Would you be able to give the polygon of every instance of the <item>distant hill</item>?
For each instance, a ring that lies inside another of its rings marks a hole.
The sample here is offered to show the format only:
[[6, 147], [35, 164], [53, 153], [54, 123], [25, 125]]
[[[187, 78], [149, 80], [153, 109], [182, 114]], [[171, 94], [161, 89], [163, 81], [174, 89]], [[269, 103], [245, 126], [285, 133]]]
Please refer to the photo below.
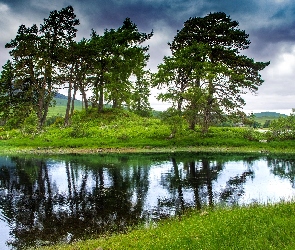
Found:
[[67, 101], [68, 97], [62, 94], [58, 93], [56, 93], [55, 96], [55, 98], [62, 99], [66, 99]]
[[256, 122], [261, 124], [261, 126], [266, 127], [268, 127], [270, 123], [271, 122], [279, 118], [280, 117], [287, 117], [287, 115], [278, 113], [276, 112], [268, 112], [268, 111], [266, 112], [254, 113], [254, 119]]
[[[55, 116], [62, 116], [64, 115], [66, 111], [67, 101], [67, 96], [63, 95], [64, 94], [57, 93], [54, 98], [55, 102], [55, 106], [54, 107], [50, 107], [48, 113], [48, 117]], [[75, 110], [81, 110], [82, 108], [82, 101], [78, 100], [75, 100]]]
[[67, 101], [68, 97], [62, 94], [58, 93], [56, 93], [54, 97], [55, 98], [62, 99], [66, 99]]
[[278, 113], [276, 112], [271, 112], [265, 111], [267, 112], [254, 113], [254, 114], [256, 118], [267, 117], [277, 118], [282, 117], [287, 117], [287, 115]]

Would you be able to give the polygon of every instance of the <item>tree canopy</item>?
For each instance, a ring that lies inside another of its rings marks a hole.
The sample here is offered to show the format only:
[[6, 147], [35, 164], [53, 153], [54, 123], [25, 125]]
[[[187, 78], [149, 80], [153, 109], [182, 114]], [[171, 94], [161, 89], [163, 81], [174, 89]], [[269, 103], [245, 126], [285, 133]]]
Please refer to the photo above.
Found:
[[105, 29], [102, 35], [93, 30], [89, 38], [84, 38], [80, 41], [76, 41], [77, 26], [81, 23], [76, 17], [73, 7], [69, 6], [58, 11], [52, 11], [39, 27], [34, 23], [30, 28], [20, 24], [16, 37], [5, 45], [9, 48], [12, 59], [5, 64], [0, 78], [0, 116], [3, 122], [9, 124], [13, 127], [17, 126], [33, 113], [38, 119], [38, 125], [41, 129], [45, 123], [49, 106], [54, 105], [53, 98], [60, 89], [67, 89], [68, 95], [67, 107], [64, 122], [65, 126], [69, 125], [74, 111], [74, 102], [77, 92], [81, 93], [84, 106], [86, 110], [91, 106], [97, 108], [97, 112], [102, 112], [106, 103], [115, 108], [125, 108], [142, 115], [148, 115], [151, 110], [149, 99], [151, 87], [156, 87], [164, 91], [157, 97], [164, 101], [171, 101], [178, 115], [186, 118], [192, 130], [197, 124], [202, 127], [204, 134], [208, 131], [209, 126], [216, 121], [233, 114], [241, 114], [245, 102], [242, 96], [246, 91], [255, 92], [263, 82], [259, 74], [270, 62], [257, 62], [240, 53], [249, 47], [250, 41], [245, 31], [239, 29], [238, 23], [222, 12], [211, 13], [204, 17], [194, 17], [186, 21], [182, 29], [178, 31], [173, 41], [169, 45], [173, 56], [165, 56], [162, 63], [158, 67], [158, 72], [152, 75], [146, 67], [149, 59], [148, 46], [143, 44], [153, 36], [153, 30], [149, 33], [140, 32], [136, 24], [128, 18], [124, 20], [122, 25], [116, 29]]
[[[151, 108], [148, 100], [150, 83], [147, 79], [149, 79], [149, 71], [145, 68], [149, 58], [148, 47], [141, 44], [152, 37], [153, 32], [148, 34], [140, 32], [135, 24], [128, 18], [123, 21], [123, 25], [117, 29], [105, 30], [102, 36], [93, 31], [89, 39], [84, 38], [80, 41], [74, 41], [77, 30], [76, 26], [80, 24], [71, 5], [59, 11], [52, 11], [39, 27], [35, 24], [30, 27], [21, 25], [15, 38], [6, 44], [6, 48], [11, 49], [10, 54], [13, 59], [3, 66], [3, 71], [1, 82], [0, 94], [2, 98], [0, 102], [3, 111], [0, 115], [7, 122], [14, 118], [14, 125], [21, 124], [25, 118], [32, 112], [37, 115], [40, 129], [44, 126], [49, 107], [53, 104], [53, 96], [62, 88], [68, 88], [68, 101], [65, 119], [65, 125], [69, 124], [74, 108], [74, 101], [78, 90], [81, 92], [85, 109], [89, 108], [89, 102], [101, 112], [105, 103], [111, 103], [114, 108], [126, 107], [139, 112], [148, 112]], [[93, 94], [87, 98], [89, 92]], [[19, 111], [23, 115], [18, 115]]]
[[184, 23], [184, 27], [178, 32], [173, 41], [169, 43], [172, 54], [170, 57], [164, 57], [163, 63], [158, 66], [158, 72], [155, 76], [155, 84], [158, 88], [167, 87], [167, 91], [160, 94], [158, 98], [164, 101], [170, 100], [179, 112], [185, 112], [192, 128], [198, 123], [202, 126], [204, 132], [207, 132], [209, 125], [217, 119], [221, 119], [225, 114], [229, 115], [239, 112], [246, 102], [242, 97], [246, 90], [254, 93], [263, 82], [259, 73], [262, 70], [270, 63], [268, 62], [256, 62], [252, 59], [239, 53], [248, 48], [250, 43], [248, 36], [245, 31], [238, 29], [238, 21], [233, 21], [224, 13], [219, 12], [209, 14], [203, 18], [199, 17], [191, 18]]

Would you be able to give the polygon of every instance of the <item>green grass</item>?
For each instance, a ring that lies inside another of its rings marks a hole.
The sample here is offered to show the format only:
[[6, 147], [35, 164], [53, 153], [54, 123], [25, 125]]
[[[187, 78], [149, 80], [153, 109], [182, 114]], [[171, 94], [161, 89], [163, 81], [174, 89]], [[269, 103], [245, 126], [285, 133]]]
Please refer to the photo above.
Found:
[[213, 249], [219, 250], [240, 249], [295, 249], [295, 203], [281, 203], [274, 205], [254, 205], [245, 207], [225, 208], [217, 208], [210, 210], [188, 212], [185, 216], [162, 221], [157, 224], [152, 224], [147, 227], [142, 226], [137, 229], [130, 230], [127, 234], [118, 234], [85, 241], [77, 242], [72, 244], [55, 246], [47, 249], [117, 249], [173, 249], [177, 250], [182, 249], [204, 249], [208, 250]]
[[[66, 99], [54, 98], [54, 99], [56, 103], [54, 107], [50, 107], [48, 111], [48, 117], [59, 116], [64, 116], [66, 112], [67, 101]], [[82, 102], [78, 100], [75, 100], [75, 110], [81, 111], [82, 109]]]
[[255, 117], [254, 120], [259, 123], [262, 125], [260, 126], [263, 126], [267, 120], [272, 121], [276, 120], [279, 118], [277, 117]]
[[230, 151], [248, 151], [280, 152], [295, 153], [295, 141], [291, 140], [279, 141], [271, 140], [266, 143], [259, 142], [268, 138], [267, 133], [261, 133], [252, 129], [233, 127], [211, 127], [207, 135], [202, 135], [201, 129], [197, 127], [194, 131], [188, 129], [187, 124], [183, 123], [173, 138], [170, 138], [171, 132], [171, 126], [156, 118], [145, 118], [124, 110], [105, 109], [103, 113], [98, 113], [96, 109], [91, 109], [87, 112], [83, 111], [76, 111], [72, 119], [70, 127], [64, 127], [63, 118], [54, 119], [52, 125], [45, 127], [43, 131], [39, 132], [30, 125], [24, 126], [23, 128], [7, 131], [0, 127], [0, 152], [5, 153], [12, 151], [25, 150], [29, 151], [39, 149], [84, 149], [133, 148], [140, 150], [148, 148], [158, 150], [174, 148], [186, 148], [187, 150]]

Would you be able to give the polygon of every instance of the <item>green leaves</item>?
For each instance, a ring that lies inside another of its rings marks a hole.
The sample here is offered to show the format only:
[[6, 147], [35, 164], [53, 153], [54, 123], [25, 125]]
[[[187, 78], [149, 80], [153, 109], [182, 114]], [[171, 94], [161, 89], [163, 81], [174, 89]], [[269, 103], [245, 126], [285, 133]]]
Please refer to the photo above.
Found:
[[263, 82], [260, 75], [259, 71], [265, 68], [270, 63], [256, 62], [252, 59], [239, 55], [239, 51], [247, 49], [250, 43], [248, 36], [243, 30], [238, 29], [238, 22], [230, 19], [225, 13], [219, 12], [209, 14], [203, 18], [199, 17], [191, 18], [184, 23], [184, 27], [179, 31], [170, 45], [172, 57], [164, 57], [164, 62], [159, 65], [154, 84], [159, 88], [166, 87], [166, 93], [161, 93], [158, 98], [167, 101], [172, 101], [173, 105], [180, 111], [186, 112], [189, 117], [189, 125], [193, 130], [197, 122], [203, 127], [203, 133], [208, 133], [208, 128], [213, 122], [213, 121], [240, 110], [245, 103], [244, 99], [240, 96], [247, 90], [254, 93]]
[[287, 140], [294, 140], [295, 138], [295, 114], [293, 111], [289, 116], [285, 117], [279, 117], [278, 119], [271, 122], [270, 127], [271, 132], [270, 136], [272, 139]]
[[[35, 23], [32, 27], [26, 27], [25, 25], [21, 25], [15, 38], [11, 42], [6, 44], [6, 48], [11, 48], [10, 54], [12, 57], [12, 69], [14, 77], [10, 82], [12, 91], [11, 96], [15, 97], [10, 99], [10, 110], [15, 111], [12, 107], [15, 105], [20, 106], [24, 109], [31, 110], [26, 107], [32, 107], [38, 118], [38, 125], [41, 129], [45, 123], [49, 106], [58, 87], [63, 83], [59, 77], [60, 73], [64, 71], [63, 68], [66, 64], [65, 59], [67, 57], [65, 52], [69, 47], [78, 30], [74, 27], [80, 23], [76, 17], [71, 6], [69, 6], [59, 11], [52, 11], [47, 19], [44, 19], [44, 25], [40, 24], [40, 30]], [[29, 115], [27, 110], [24, 114], [24, 118]]]
[[[88, 74], [95, 77], [92, 80], [93, 104], [98, 106], [100, 111], [102, 111], [104, 99], [108, 103], [112, 104], [113, 108], [120, 108], [124, 105], [129, 107], [132, 102], [136, 102], [139, 100], [133, 100], [133, 92], [138, 94], [138, 87], [142, 89], [143, 85], [150, 87], [145, 77], [146, 71], [144, 69], [147, 63], [149, 56], [147, 53], [149, 47], [140, 45], [152, 36], [152, 33], [148, 34], [139, 32], [137, 26], [128, 17], [124, 21], [122, 26], [115, 30], [116, 29], [105, 30], [103, 35], [99, 35], [93, 31], [92, 36], [89, 42], [93, 52], [92, 61], [94, 61], [93, 67]], [[141, 97], [147, 100], [149, 93], [144, 86], [145, 91], [141, 93]], [[131, 77], [135, 78], [135, 81], [131, 81]], [[142, 86], [137, 86], [139, 84]]]

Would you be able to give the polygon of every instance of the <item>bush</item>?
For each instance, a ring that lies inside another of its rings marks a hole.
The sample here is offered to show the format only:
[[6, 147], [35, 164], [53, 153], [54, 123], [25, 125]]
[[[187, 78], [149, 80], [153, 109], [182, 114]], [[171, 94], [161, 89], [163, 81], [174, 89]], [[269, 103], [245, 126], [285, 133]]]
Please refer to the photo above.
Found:
[[64, 125], [64, 117], [63, 117], [59, 115], [55, 116], [53, 116], [46, 119], [46, 126], [50, 126], [52, 125], [58, 127], [63, 127]]
[[167, 124], [171, 131], [171, 136], [174, 137], [176, 133], [180, 131], [183, 126], [183, 123], [184, 121], [182, 117], [176, 109], [172, 108], [169, 108], [161, 114], [161, 120], [166, 124]]
[[38, 118], [35, 112], [33, 110], [28, 117], [26, 117], [22, 125], [21, 130], [21, 131], [24, 136], [28, 136], [35, 137], [35, 136], [38, 132]]
[[246, 129], [245, 128], [243, 137], [248, 140], [253, 141], [259, 141], [263, 139], [264, 139], [263, 134], [253, 129], [249, 128], [250, 129]]
[[280, 117], [272, 122], [271, 122], [270, 126], [271, 136], [270, 134], [271, 139], [288, 140], [290, 140], [295, 139], [295, 115], [293, 112], [290, 116], [284, 117]]

